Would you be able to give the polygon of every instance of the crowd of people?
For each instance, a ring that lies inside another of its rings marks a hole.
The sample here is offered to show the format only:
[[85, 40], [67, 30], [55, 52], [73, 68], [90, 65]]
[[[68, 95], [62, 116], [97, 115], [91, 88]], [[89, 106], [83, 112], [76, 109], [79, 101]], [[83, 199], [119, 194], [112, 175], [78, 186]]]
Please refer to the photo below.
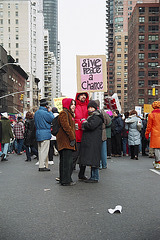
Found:
[[[54, 164], [53, 159], [53, 155], [59, 153], [59, 175], [56, 179], [62, 186], [72, 186], [76, 184], [72, 179], [72, 174], [78, 163], [79, 167], [78, 180], [87, 183], [95, 183], [99, 182], [99, 170], [107, 169], [107, 159], [114, 157], [124, 157], [129, 156], [133, 160], [139, 160], [139, 152], [144, 156], [148, 156], [155, 159], [154, 164], [155, 169], [160, 169], [160, 127], [159, 123], [160, 119], [160, 101], [156, 101], [152, 104], [153, 110], [151, 114], [144, 116], [144, 118], [139, 117], [136, 111], [132, 110], [121, 115], [117, 109], [108, 114], [106, 110], [100, 109], [100, 104], [98, 100], [89, 100], [88, 92], [76, 93], [76, 99], [64, 98], [62, 101], [63, 110], [59, 113], [55, 107], [49, 107], [46, 99], [41, 99], [39, 108], [34, 114], [28, 111], [24, 119], [20, 116], [14, 121], [10, 121], [7, 112], [1, 113], [0, 128], [0, 137], [1, 149], [0, 153], [1, 161], [8, 161], [7, 157], [9, 153], [15, 153], [20, 156], [25, 150], [26, 156], [26, 162], [31, 161], [32, 154], [37, 158], [40, 172], [46, 172], [51, 171], [47, 164]], [[58, 121], [59, 131], [55, 137], [52, 133], [52, 124], [53, 120], [58, 114]], [[85, 174], [86, 166], [90, 167], [91, 171], [89, 179]]]

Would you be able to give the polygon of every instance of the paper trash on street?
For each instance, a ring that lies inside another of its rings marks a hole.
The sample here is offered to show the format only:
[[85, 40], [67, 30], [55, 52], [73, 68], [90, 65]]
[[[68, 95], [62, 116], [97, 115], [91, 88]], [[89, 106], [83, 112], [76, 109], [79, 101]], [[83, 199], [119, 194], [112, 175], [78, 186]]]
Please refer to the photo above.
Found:
[[114, 209], [108, 209], [108, 211], [110, 214], [117, 213], [122, 213], [122, 206], [121, 205], [117, 205]]

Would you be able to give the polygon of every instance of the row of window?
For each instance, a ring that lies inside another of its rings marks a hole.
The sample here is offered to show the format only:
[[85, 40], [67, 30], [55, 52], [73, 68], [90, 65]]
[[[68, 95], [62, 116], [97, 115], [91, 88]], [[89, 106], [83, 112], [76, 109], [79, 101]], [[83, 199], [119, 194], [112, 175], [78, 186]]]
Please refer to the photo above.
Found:
[[[159, 26], [157, 25], [149, 25], [148, 27], [148, 31], [151, 32], [158, 32], [159, 30]], [[143, 25], [139, 25], [139, 32], [145, 32], [145, 26]]]
[[[158, 62], [148, 62], [148, 67], [157, 67], [158, 66]], [[139, 62], [138, 65], [139, 67], [144, 68], [144, 62]]]
[[[158, 44], [148, 44], [148, 50], [157, 50], [158, 48]], [[145, 44], [139, 44], [139, 50], [144, 50], [145, 48]]]
[[[158, 22], [159, 22], [159, 16], [149, 16], [148, 21], [153, 23]], [[146, 19], [144, 18], [146, 17], [141, 17], [143, 16], [139, 17], [139, 21], [140, 23], [144, 23]]]
[[[157, 59], [158, 57], [158, 53], [148, 53], [148, 58], [151, 59]], [[139, 53], [139, 55], [138, 55], [140, 60], [143, 60], [145, 55], [144, 53]]]
[[[144, 98], [139, 98], [138, 101], [139, 104], [142, 105], [144, 104]], [[156, 99], [149, 98], [148, 100], [148, 104], [152, 104], [155, 100]]]
[[[151, 86], [155, 84], [156, 85], [158, 85], [158, 80], [149, 80], [148, 83], [149, 86]], [[138, 82], [138, 86], [143, 87], [144, 87], [145, 81], [143, 80], [139, 80]]]
[[[158, 71], [148, 71], [148, 76], [151, 77], [158, 77]], [[139, 71], [138, 74], [139, 77], [144, 77], [145, 76], [145, 72], [143, 71]]]
[[[159, 40], [159, 36], [157, 35], [148, 35], [148, 40], [151, 41], [155, 41]], [[139, 35], [139, 40], [141, 41], [145, 40], [145, 35]]]
[[[149, 13], [159, 13], [159, 7], [149, 7]], [[139, 7], [139, 13], [145, 13], [145, 7]]]
[[[145, 93], [144, 89], [138, 89], [138, 94], [144, 95], [143, 94]], [[152, 89], [148, 89], [148, 95], [152, 95]], [[155, 89], [155, 95], [158, 95], [158, 89]]]
[[[3, 9], [3, 3], [0, 3], [0, 9]], [[18, 3], [15, 3], [15, 9], [18, 9]], [[8, 9], [12, 8], [11, 7], [10, 3], [8, 3]]]

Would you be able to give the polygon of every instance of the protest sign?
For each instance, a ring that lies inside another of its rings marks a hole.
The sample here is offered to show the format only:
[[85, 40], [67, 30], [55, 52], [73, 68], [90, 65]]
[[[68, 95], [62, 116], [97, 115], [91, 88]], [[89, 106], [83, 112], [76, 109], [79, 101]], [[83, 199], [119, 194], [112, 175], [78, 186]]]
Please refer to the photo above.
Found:
[[62, 101], [64, 98], [67, 98], [65, 97], [59, 97], [61, 98], [56, 98], [52, 99], [54, 100], [54, 106], [58, 109], [58, 113], [59, 112], [63, 110]]
[[77, 56], [77, 91], [80, 92], [107, 92], [107, 79], [106, 60], [106, 56], [104, 55], [89, 55], [87, 56]]
[[107, 108], [108, 109], [113, 110], [117, 110], [115, 109], [119, 110], [120, 113], [121, 111], [121, 105], [120, 105], [117, 93], [115, 93], [111, 96], [106, 96], [104, 99], [105, 104]]

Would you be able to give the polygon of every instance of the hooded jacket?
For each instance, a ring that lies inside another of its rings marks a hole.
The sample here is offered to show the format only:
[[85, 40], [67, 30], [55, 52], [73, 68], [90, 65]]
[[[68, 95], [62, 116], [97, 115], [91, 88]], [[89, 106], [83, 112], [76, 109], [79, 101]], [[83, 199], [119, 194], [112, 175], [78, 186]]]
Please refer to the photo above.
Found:
[[58, 148], [58, 151], [65, 149], [75, 150], [75, 146], [70, 146], [70, 142], [74, 140], [76, 140], [75, 132], [75, 128], [74, 115], [71, 111], [70, 108], [71, 103], [73, 99], [69, 98], [66, 98], [62, 100], [63, 109], [65, 109], [60, 112], [58, 119], [60, 127], [58, 134], [56, 136]]
[[[128, 137], [128, 144], [131, 145], [139, 145], [140, 143], [140, 133], [137, 128], [137, 122], [141, 119], [137, 117], [135, 113], [134, 115], [129, 116], [125, 121], [125, 126], [126, 130], [129, 130]], [[142, 125], [142, 122], [141, 123]]]
[[149, 138], [149, 134], [151, 133], [150, 142], [150, 148], [160, 148], [160, 109], [154, 109], [148, 116], [147, 128], [145, 133], [145, 137], [148, 139]]
[[82, 93], [77, 93], [76, 96], [75, 101], [76, 101], [75, 118], [75, 124], [78, 125], [78, 130], [76, 127], [76, 140], [77, 142], [81, 142], [82, 135], [83, 133], [81, 119], [83, 118], [87, 119], [88, 115], [88, 111], [87, 107], [89, 102], [89, 96], [87, 92], [84, 92], [84, 95], [85, 93], [87, 97], [86, 98], [85, 102], [81, 102], [78, 98], [78, 96]]

